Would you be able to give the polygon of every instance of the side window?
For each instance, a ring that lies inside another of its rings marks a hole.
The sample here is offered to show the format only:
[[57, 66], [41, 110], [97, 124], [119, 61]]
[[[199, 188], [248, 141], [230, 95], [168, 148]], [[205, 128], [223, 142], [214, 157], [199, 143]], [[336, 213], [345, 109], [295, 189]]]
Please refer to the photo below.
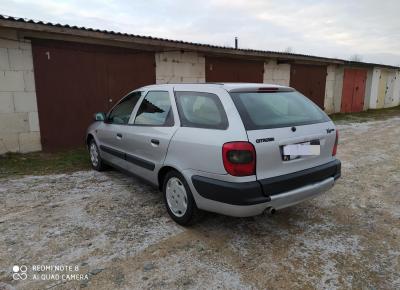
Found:
[[218, 96], [210, 93], [196, 92], [175, 92], [179, 114], [182, 126], [187, 127], [207, 128], [214, 129], [226, 129], [228, 126], [228, 121], [224, 110]]
[[165, 91], [149, 91], [146, 96], [143, 100], [139, 108], [135, 119], [134, 124], [139, 125], [162, 126], [172, 126], [174, 122], [173, 121], [173, 116], [172, 112], [170, 99], [169, 92]]
[[109, 114], [107, 119], [109, 123], [116, 124], [128, 124], [129, 119], [136, 104], [140, 98], [142, 92], [133, 92], [120, 101], [112, 110]]

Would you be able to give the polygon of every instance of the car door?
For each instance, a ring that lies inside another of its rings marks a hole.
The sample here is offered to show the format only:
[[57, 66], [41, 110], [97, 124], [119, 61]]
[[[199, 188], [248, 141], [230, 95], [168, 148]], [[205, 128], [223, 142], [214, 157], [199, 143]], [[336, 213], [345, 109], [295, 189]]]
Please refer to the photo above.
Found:
[[168, 148], [171, 139], [179, 125], [175, 103], [173, 97], [172, 90], [168, 89], [154, 90], [149, 90], [144, 97], [140, 100], [140, 104], [136, 108], [130, 121], [129, 132], [125, 132], [123, 146], [126, 153], [126, 159], [129, 163], [129, 170], [143, 178], [157, 185], [157, 172], [163, 164]]
[[126, 169], [127, 162], [125, 160], [125, 153], [123, 147], [123, 136], [130, 124], [128, 124], [134, 109], [141, 97], [142, 93], [141, 91], [135, 91], [120, 100], [118, 104], [115, 105], [107, 115], [106, 119], [101, 126], [97, 129], [97, 136], [102, 158], [107, 161], [119, 167]]

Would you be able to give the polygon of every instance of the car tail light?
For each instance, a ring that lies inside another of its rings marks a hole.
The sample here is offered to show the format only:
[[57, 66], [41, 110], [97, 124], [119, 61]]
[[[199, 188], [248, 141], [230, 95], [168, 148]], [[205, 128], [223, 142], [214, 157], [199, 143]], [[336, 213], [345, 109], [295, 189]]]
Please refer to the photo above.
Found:
[[251, 143], [242, 141], [234, 142], [225, 143], [222, 149], [223, 159], [223, 163], [225, 168], [228, 173], [234, 176], [247, 176], [255, 174], [256, 156], [255, 149]]
[[332, 156], [336, 156], [338, 143], [339, 133], [338, 135], [338, 131], [336, 128], [336, 136], [334, 145], [332, 153]]

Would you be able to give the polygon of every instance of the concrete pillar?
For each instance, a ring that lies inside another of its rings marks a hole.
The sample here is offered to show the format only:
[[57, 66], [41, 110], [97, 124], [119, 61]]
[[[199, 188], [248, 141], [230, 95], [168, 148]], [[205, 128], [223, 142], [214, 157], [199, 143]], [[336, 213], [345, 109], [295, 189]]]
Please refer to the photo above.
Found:
[[155, 57], [156, 59], [156, 84], [171, 83], [205, 83], [205, 57], [194, 52], [188, 52], [174, 51], [172, 52], [168, 52], [156, 53]]
[[264, 69], [263, 82], [265, 83], [272, 84], [276, 84], [280, 85], [289, 86], [290, 82], [290, 64], [277, 64], [277, 60], [267, 60], [264, 64]]
[[41, 150], [40, 133], [34, 78], [32, 50], [30, 40], [20, 39], [16, 30], [6, 29], [0, 28], [0, 154], [8, 152], [29, 152]]

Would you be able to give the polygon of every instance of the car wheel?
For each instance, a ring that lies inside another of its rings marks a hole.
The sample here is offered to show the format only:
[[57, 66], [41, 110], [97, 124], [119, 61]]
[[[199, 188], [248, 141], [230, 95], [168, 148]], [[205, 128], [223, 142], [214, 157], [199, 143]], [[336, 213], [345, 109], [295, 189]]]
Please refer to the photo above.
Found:
[[91, 140], [88, 147], [91, 164], [93, 168], [94, 169], [98, 171], [102, 171], [106, 169], [106, 166], [102, 160], [100, 156], [98, 147], [95, 141], [96, 140]]
[[168, 212], [172, 219], [179, 224], [185, 226], [191, 225], [196, 221], [199, 216], [199, 210], [198, 210], [194, 199], [190, 189], [186, 181], [182, 175], [176, 171], [171, 171], [166, 174], [163, 184], [163, 189], [164, 201]]

